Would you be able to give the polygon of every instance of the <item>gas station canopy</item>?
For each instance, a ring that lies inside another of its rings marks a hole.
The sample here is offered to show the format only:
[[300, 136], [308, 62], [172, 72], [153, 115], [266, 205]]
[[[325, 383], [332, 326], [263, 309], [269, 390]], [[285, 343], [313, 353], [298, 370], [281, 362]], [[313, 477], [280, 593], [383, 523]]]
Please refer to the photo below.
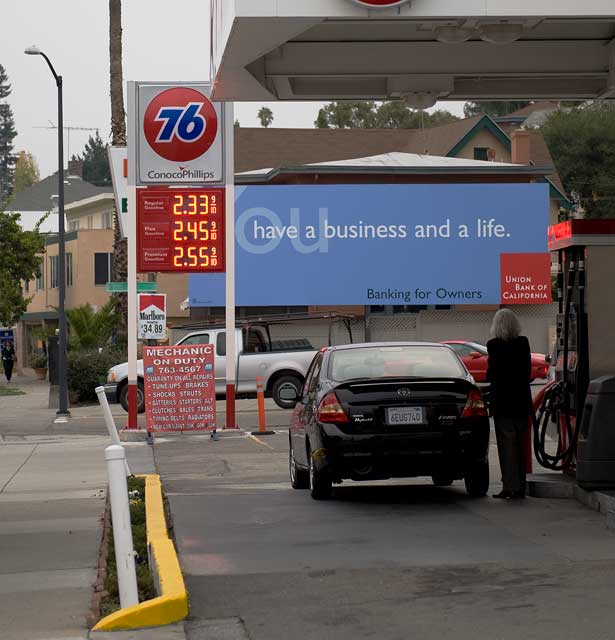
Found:
[[615, 98], [615, 0], [407, 0], [389, 8], [366, 8], [360, 0], [212, 0], [212, 76], [215, 80], [213, 97], [217, 100], [305, 100], [405, 98], [412, 108], [429, 108], [436, 100], [537, 99], [582, 99]]

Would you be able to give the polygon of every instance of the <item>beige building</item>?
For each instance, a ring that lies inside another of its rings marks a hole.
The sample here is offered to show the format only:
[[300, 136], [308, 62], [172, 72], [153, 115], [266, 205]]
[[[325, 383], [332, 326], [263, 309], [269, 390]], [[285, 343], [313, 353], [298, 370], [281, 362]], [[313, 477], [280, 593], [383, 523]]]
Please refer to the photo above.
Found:
[[[74, 308], [90, 303], [96, 310], [104, 305], [110, 296], [106, 289], [106, 284], [112, 280], [114, 231], [113, 226], [114, 199], [113, 192], [96, 195], [65, 205], [66, 221], [66, 308]], [[57, 327], [58, 321], [59, 280], [58, 261], [59, 247], [57, 234], [47, 234], [45, 240], [45, 252], [41, 259], [41, 274], [39, 278], [24, 284], [25, 295], [30, 296], [31, 301], [17, 328], [16, 339], [18, 354], [18, 362], [28, 366], [33, 355], [40, 352], [42, 348], [41, 329], [52, 331]], [[168, 318], [171, 326], [188, 318], [190, 312], [181, 310], [181, 305], [187, 296], [187, 279], [186, 275], [162, 274], [142, 274], [140, 280], [157, 280], [159, 292], [167, 293]]]

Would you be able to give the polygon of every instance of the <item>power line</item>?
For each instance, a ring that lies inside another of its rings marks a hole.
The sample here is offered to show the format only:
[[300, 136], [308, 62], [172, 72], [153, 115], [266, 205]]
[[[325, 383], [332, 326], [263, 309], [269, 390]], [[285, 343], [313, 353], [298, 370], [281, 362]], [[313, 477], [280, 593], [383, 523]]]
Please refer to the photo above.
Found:
[[[71, 131], [95, 131], [98, 133], [100, 127], [86, 127], [66, 125], [63, 126], [63, 130], [68, 132], [67, 139], [67, 156], [70, 160], [70, 137]], [[46, 129], [51, 130], [58, 129], [58, 126], [51, 121], [49, 121], [49, 125], [45, 126], [35, 126], [32, 128]]]

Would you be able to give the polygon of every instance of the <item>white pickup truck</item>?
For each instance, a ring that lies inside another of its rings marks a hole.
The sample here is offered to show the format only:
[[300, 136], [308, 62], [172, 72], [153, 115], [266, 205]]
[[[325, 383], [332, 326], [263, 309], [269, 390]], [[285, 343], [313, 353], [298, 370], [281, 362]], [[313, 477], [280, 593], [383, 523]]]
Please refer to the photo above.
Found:
[[[283, 408], [292, 408], [293, 404], [280, 398], [280, 389], [291, 384], [300, 393], [306, 373], [316, 351], [307, 339], [295, 339], [272, 341], [266, 327], [251, 326], [236, 329], [236, 340], [238, 357], [237, 378], [237, 395], [253, 395], [256, 391], [256, 376], [264, 378], [265, 393]], [[215, 370], [217, 395], [224, 395], [226, 388], [226, 331], [222, 328], [206, 328], [188, 333], [178, 341], [178, 345], [203, 344], [215, 344]], [[110, 368], [105, 389], [109, 402], [118, 402], [128, 411], [127, 391], [128, 373], [128, 363], [123, 363]], [[140, 413], [145, 411], [143, 387], [143, 360], [137, 361], [138, 384], [138, 409]]]

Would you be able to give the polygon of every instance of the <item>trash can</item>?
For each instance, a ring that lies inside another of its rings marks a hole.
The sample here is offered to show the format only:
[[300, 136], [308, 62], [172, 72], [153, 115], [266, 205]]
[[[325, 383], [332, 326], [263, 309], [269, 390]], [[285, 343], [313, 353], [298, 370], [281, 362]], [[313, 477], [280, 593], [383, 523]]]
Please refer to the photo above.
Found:
[[48, 338], [47, 354], [48, 360], [48, 370], [49, 382], [51, 386], [59, 386], [58, 356], [59, 354], [59, 341], [58, 336], [52, 336]]
[[585, 402], [580, 426], [577, 449], [577, 461], [576, 473], [578, 485], [587, 490], [608, 489], [615, 489], [615, 376], [603, 376], [590, 382]]

